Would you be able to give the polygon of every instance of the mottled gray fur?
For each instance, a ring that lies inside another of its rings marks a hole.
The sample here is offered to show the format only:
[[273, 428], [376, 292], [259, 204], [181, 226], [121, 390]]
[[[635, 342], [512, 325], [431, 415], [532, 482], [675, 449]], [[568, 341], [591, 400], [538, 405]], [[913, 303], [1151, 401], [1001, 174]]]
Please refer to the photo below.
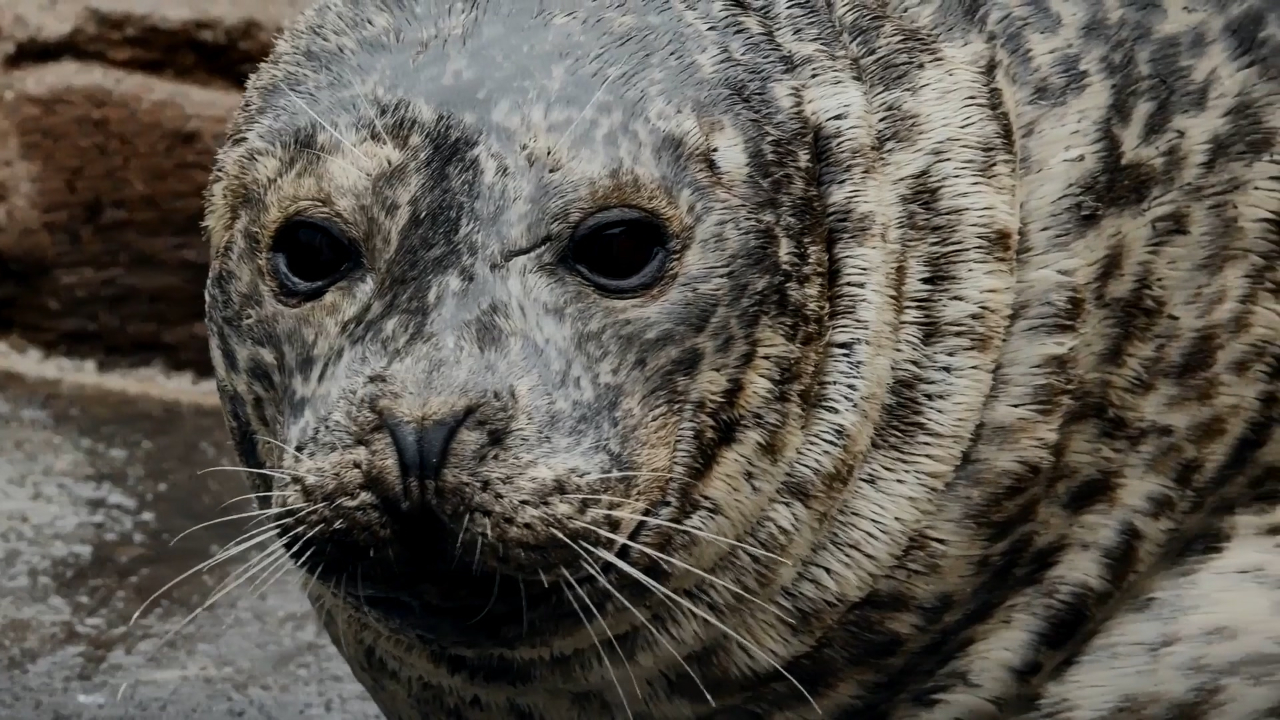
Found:
[[[316, 576], [311, 599], [357, 676], [391, 718], [777, 718], [1199, 718], [1227, 720], [1280, 717], [1280, 397], [1280, 4], [1272, 0], [668, 0], [559, 1], [323, 0], [290, 29], [251, 82], [210, 184], [208, 319], [217, 377], [235, 442], [267, 504], [285, 508], [279, 530], [295, 559]], [[671, 228], [673, 260], [660, 284], [636, 298], [607, 297], [579, 280], [559, 260], [576, 222], [610, 206], [641, 207]], [[342, 230], [362, 252], [364, 266], [309, 304], [281, 298], [268, 270], [274, 231], [295, 216], [319, 218]], [[434, 420], [467, 410], [440, 478], [418, 492], [448, 539], [406, 543], [406, 521], [387, 505], [402, 487], [386, 415]]]

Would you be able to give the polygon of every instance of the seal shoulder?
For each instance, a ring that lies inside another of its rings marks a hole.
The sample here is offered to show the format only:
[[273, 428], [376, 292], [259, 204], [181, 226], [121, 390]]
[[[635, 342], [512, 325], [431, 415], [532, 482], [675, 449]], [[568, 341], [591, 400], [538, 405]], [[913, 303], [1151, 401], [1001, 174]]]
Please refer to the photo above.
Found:
[[1205, 717], [1222, 718], [1273, 717], [1280, 713], [1280, 687], [1274, 680], [1280, 673], [1280, 628], [1274, 620], [1280, 613], [1280, 509], [1234, 517], [1202, 536], [1184, 556], [1180, 565], [1157, 580], [1145, 594], [1129, 602], [1098, 636], [1089, 642], [1056, 682], [1052, 683], [1029, 717], [1035, 720], [1079, 720], [1096, 717], [1121, 717], [1143, 720], [1171, 717]]

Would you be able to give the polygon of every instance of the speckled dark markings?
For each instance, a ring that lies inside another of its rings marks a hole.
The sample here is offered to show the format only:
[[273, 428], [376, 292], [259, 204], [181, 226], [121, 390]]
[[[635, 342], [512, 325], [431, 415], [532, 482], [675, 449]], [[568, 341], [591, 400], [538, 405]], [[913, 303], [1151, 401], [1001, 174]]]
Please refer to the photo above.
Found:
[[[464, 3], [323, 0], [290, 31], [251, 83], [211, 182], [207, 225], [214, 258], [208, 287], [210, 339], [229, 422], [245, 465], [286, 470], [266, 504], [308, 507], [282, 533], [317, 532], [292, 548], [328, 559], [311, 599], [357, 674], [389, 717], [621, 718], [620, 689], [636, 717], [766, 718], [815, 716], [873, 718], [1261, 717], [1280, 704], [1280, 629], [1249, 627], [1280, 601], [1280, 556], [1275, 550], [1280, 359], [1280, 5], [1251, 1], [912, 0]], [[672, 227], [673, 270], [651, 292], [628, 301], [600, 296], [557, 261], [572, 226], [593, 209], [640, 205]], [[264, 260], [273, 227], [296, 212], [324, 214], [357, 242], [366, 266], [311, 305], [277, 300]], [[398, 465], [378, 414], [436, 418], [465, 406], [473, 409], [431, 491], [434, 516], [407, 530], [391, 497]], [[352, 569], [373, 589], [420, 604], [413, 613], [349, 595]], [[644, 520], [596, 512], [611, 506], [749, 544], [755, 552]], [[566, 540], [578, 545], [651, 628], [599, 581]], [[1137, 668], [1149, 646], [1176, 687]], [[577, 610], [554, 581], [567, 572], [582, 592]], [[1216, 611], [1222, 594], [1241, 599], [1239, 619]], [[648, 582], [716, 618], [665, 603]], [[637, 506], [566, 496], [608, 494]]]

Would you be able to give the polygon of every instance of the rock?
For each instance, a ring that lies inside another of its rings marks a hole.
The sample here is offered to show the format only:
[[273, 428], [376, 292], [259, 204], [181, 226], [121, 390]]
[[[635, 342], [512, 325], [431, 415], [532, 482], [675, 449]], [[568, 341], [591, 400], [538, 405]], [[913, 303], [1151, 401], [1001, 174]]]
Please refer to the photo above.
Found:
[[307, 0], [4, 0], [0, 13], [0, 334], [11, 334], [55, 351], [119, 362], [162, 361], [173, 368], [208, 372], [208, 349], [202, 318], [207, 252], [200, 234], [202, 195], [211, 162], [245, 78], [270, 49], [273, 36]]

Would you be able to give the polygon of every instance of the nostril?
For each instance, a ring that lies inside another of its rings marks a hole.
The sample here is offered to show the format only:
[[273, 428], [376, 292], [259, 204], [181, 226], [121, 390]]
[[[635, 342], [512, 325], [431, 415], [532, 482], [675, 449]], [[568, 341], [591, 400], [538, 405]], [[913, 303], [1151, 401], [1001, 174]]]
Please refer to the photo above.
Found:
[[460, 412], [432, 421], [413, 422], [384, 415], [383, 422], [392, 441], [397, 455], [401, 477], [402, 492], [407, 503], [413, 503], [411, 486], [417, 486], [419, 504], [424, 503], [426, 498], [426, 484], [436, 481], [444, 467], [450, 445], [458, 429], [467, 419], [469, 412]]
[[421, 429], [418, 425], [395, 418], [389, 418], [384, 417], [383, 422], [392, 440], [398, 459], [401, 478], [404, 483], [417, 479], [421, 473], [422, 466], [419, 437], [421, 433]]

